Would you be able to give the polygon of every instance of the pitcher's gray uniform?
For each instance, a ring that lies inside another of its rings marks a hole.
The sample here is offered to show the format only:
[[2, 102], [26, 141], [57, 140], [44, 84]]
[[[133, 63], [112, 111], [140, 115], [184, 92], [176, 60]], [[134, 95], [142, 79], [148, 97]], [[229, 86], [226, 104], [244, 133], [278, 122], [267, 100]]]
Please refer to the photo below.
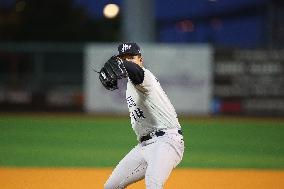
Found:
[[[137, 136], [139, 142], [118, 164], [105, 184], [105, 189], [122, 189], [133, 183], [142, 179], [145, 177], [146, 189], [162, 189], [173, 168], [179, 164], [182, 158], [184, 150], [184, 143], [180, 124], [179, 124], [175, 110], [167, 96], [161, 87], [160, 83], [148, 69], [142, 67], [144, 73], [144, 77], [141, 84], [134, 84], [129, 77], [128, 80], [126, 94], [126, 99], [130, 114], [132, 127]], [[137, 44], [133, 43], [126, 43], [129, 45], [139, 48]], [[133, 52], [130, 48], [129, 52]]]

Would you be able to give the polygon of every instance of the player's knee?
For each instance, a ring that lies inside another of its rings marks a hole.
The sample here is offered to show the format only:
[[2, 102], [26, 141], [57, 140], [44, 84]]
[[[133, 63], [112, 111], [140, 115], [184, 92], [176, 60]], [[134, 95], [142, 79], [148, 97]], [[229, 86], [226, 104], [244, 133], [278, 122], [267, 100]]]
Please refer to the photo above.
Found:
[[149, 177], [147, 178], [146, 179], [146, 188], [149, 189], [162, 189], [163, 187], [163, 182], [158, 180], [158, 179], [153, 178]]
[[116, 189], [116, 186], [110, 183], [111, 182], [106, 182], [104, 185], [104, 189]]
[[124, 187], [123, 187], [118, 184], [112, 182], [108, 180], [104, 185], [104, 189], [124, 189]]
[[107, 181], [104, 185], [104, 189], [115, 189], [115, 186], [114, 186], [108, 182]]

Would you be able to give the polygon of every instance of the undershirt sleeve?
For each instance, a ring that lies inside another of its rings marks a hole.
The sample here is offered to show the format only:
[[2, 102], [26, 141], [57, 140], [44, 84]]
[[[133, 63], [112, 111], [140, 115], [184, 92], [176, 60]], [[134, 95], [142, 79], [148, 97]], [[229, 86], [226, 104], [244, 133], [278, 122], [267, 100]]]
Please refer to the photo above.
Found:
[[124, 61], [124, 65], [126, 70], [128, 74], [128, 76], [131, 81], [134, 85], [139, 85], [143, 83], [144, 79], [144, 70], [138, 65], [129, 61]]

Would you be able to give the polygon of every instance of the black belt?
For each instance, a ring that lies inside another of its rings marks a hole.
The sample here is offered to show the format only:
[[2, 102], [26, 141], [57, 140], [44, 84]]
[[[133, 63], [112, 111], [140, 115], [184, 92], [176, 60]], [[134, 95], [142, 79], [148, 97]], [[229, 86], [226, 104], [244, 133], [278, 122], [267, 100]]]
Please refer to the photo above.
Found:
[[[150, 133], [147, 135], [143, 136], [140, 138], [140, 142], [142, 142], [152, 139], [152, 137], [153, 135], [158, 136], [162, 136], [167, 132], [165, 132], [161, 130], [162, 131], [156, 131], [154, 134]], [[178, 132], [181, 136], [182, 134], [182, 130], [179, 129]]]

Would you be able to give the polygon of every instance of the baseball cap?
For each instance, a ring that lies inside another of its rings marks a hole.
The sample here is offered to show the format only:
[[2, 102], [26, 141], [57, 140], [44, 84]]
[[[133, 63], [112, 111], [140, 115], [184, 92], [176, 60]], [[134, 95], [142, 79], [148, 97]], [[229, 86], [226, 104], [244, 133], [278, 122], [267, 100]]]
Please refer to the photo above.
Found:
[[140, 46], [139, 48], [138, 44], [129, 42], [130, 43], [122, 43], [118, 46], [118, 50], [119, 54], [118, 56], [127, 55], [141, 55]]

